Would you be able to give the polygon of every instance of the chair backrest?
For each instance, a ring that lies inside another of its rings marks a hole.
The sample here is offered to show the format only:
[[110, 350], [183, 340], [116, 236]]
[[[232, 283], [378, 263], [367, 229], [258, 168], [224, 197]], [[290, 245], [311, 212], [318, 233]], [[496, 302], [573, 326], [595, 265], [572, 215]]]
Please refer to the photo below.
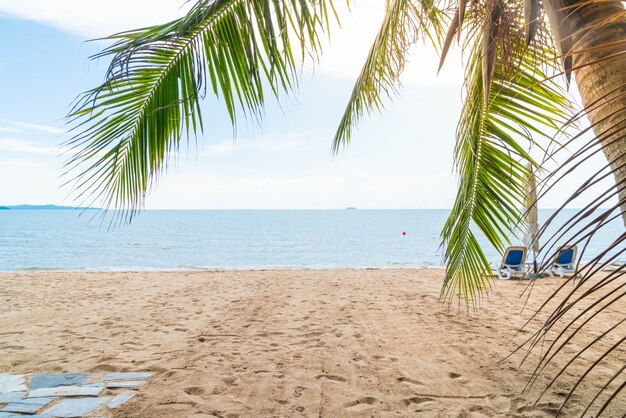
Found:
[[563, 264], [565, 265], [574, 263], [576, 256], [577, 246], [563, 245], [565, 246], [560, 247], [556, 259], [555, 264]]
[[503, 256], [502, 264], [505, 265], [519, 266], [525, 263], [527, 248], [523, 246], [513, 246], [507, 248]]

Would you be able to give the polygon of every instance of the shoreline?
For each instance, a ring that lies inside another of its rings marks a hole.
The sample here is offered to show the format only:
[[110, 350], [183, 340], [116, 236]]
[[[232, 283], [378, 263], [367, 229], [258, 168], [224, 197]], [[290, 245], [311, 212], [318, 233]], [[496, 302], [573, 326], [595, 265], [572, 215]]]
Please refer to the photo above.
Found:
[[[439, 302], [442, 269], [395, 269], [274, 270], [167, 272], [28, 272], [0, 273], [0, 373], [19, 374], [48, 373], [106, 373], [148, 371], [155, 373], [136, 396], [109, 416], [122, 417], [286, 416], [319, 417], [388, 416], [473, 417], [496, 416], [551, 417], [573, 377], [568, 375], [534, 407], [538, 392], [547, 382], [547, 375], [540, 378], [532, 392], [524, 393], [537, 352], [532, 353], [527, 364], [518, 369], [520, 356], [507, 357], [519, 343], [531, 335], [523, 326], [549, 293], [564, 282], [558, 278], [537, 281], [528, 302], [523, 294], [527, 281], [498, 281], [479, 309], [466, 314]], [[585, 383], [567, 406], [563, 416], [578, 415], [598, 387]], [[622, 398], [612, 407], [613, 415], [626, 409], [626, 401]], [[567, 358], [560, 358], [552, 372]], [[617, 306], [614, 315], [623, 315]]]
[[42, 273], [42, 274], [51, 273], [150, 273], [201, 273], [205, 272], [212, 273], [233, 271], [234, 272], [276, 271], [342, 271], [346, 270], [367, 271], [371, 270], [375, 271], [380, 270], [445, 270], [445, 266], [431, 266], [409, 267], [389, 266], [391, 267], [293, 267], [270, 267], [248, 268], [234, 268], [180, 269], [129, 269], [115, 270], [93, 269], [66, 270], [62, 269], [32, 268], [26, 268], [18, 270], [0, 270], [0, 275], [9, 274]]
[[[404, 270], [416, 270], [414, 271], [426, 270], [445, 271], [446, 266], [408, 266], [404, 267], [395, 265], [387, 267], [267, 267], [249, 268], [245, 267], [239, 268], [214, 268], [180, 269], [176, 268], [166, 269], [161, 268], [155, 269], [142, 269], [138, 268], [128, 269], [83, 269], [41, 268], [37, 267], [29, 268], [24, 268], [17, 270], [0, 270], [0, 275], [41, 273], [42, 274], [69, 273], [92, 273], [96, 274], [117, 273], [202, 273], [237, 272], [253, 272], [262, 271], [277, 272], [284, 271], [288, 272], [299, 271], [349, 271], [353, 270], [358, 271], [381, 271]], [[610, 272], [616, 267], [626, 264], [626, 260], [623, 261], [619, 260], [608, 265], [600, 272]], [[515, 282], [521, 280], [511, 279]]]

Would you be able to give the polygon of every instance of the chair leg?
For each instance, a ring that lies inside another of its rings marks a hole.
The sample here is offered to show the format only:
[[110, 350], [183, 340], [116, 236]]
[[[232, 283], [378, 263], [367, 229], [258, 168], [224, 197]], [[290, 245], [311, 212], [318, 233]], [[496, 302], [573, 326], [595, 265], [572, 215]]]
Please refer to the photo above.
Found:
[[497, 274], [500, 280], [507, 280], [511, 278], [511, 272], [508, 268], [504, 267], [506, 268], [498, 268], [497, 270]]

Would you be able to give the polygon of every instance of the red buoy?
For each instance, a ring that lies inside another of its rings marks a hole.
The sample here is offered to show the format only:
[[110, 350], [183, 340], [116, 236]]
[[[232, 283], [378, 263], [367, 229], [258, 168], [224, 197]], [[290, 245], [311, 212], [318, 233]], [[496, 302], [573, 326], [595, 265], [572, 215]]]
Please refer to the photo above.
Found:
[[402, 232], [402, 235], [407, 235], [407, 233], [406, 232]]

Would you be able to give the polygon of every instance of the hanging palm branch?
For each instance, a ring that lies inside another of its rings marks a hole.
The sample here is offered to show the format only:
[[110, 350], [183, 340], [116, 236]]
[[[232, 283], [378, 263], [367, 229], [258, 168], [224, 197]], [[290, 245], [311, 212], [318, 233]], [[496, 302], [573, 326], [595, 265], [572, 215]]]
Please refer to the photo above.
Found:
[[113, 57], [105, 83], [83, 95], [78, 101], [70, 116], [75, 126], [75, 136], [68, 142], [74, 154], [68, 165], [69, 171], [78, 173], [73, 184], [77, 196], [86, 199], [103, 200], [106, 207], [122, 209], [119, 215], [129, 219], [143, 206], [146, 194], [161, 173], [166, 169], [169, 156], [180, 147], [182, 141], [202, 131], [203, 127], [200, 100], [208, 90], [223, 101], [234, 125], [240, 108], [247, 117], [258, 118], [268, 95], [276, 97], [283, 91], [292, 91], [297, 81], [297, 57], [308, 53], [315, 57], [320, 51], [320, 34], [328, 30], [335, 13], [331, 2], [309, 0], [289, 2], [274, 0], [253, 1], [237, 0], [200, 0], [185, 17], [167, 24], [123, 33], [106, 38], [116, 42], [95, 57]]
[[[624, 362], [626, 350], [626, 318], [624, 311], [626, 296], [626, 234], [623, 226], [626, 222], [626, 42], [623, 38], [626, 28], [626, 11], [621, 3], [609, 1], [570, 2], [560, 1], [542, 2], [560, 48], [563, 70], [569, 84], [572, 73], [583, 100], [584, 110], [570, 119], [562, 131], [574, 131], [547, 159], [559, 160], [559, 165], [545, 177], [539, 191], [539, 202], [547, 193], [571, 183], [571, 173], [582, 169], [592, 172], [545, 222], [540, 234], [543, 244], [540, 253], [544, 270], [555, 262], [556, 249], [565, 244], [580, 247], [573, 275], [554, 291], [531, 320], [542, 319], [540, 327], [522, 347], [528, 348], [524, 361], [529, 362], [533, 352], [541, 352], [528, 388], [537, 385], [540, 376], [549, 376], [548, 384], [543, 387], [539, 401], [551, 388], [564, 385], [568, 388], [559, 411], [575, 396], [586, 395], [586, 406], [580, 416], [621, 416], [626, 395], [626, 366]], [[605, 154], [607, 164], [594, 171], [589, 163], [598, 154]], [[578, 129], [575, 123], [587, 116], [591, 122], [588, 128]], [[573, 202], [582, 202], [584, 208], [566, 211]], [[592, 244], [596, 249], [603, 240], [608, 240], [601, 250], [591, 253]], [[567, 148], [571, 154], [565, 158], [558, 157]], [[590, 141], [584, 138], [591, 133], [596, 133]]]
[[407, 58], [407, 52], [421, 37], [429, 37], [432, 43], [437, 47], [439, 36], [441, 32], [444, 15], [437, 9], [432, 1], [426, 0], [415, 2], [411, 0], [390, 0], [387, 5], [383, 22], [371, 47], [363, 67], [354, 87], [343, 116], [339, 124], [332, 146], [334, 152], [338, 152], [341, 147], [347, 145], [350, 140], [352, 129], [365, 114], [376, 110], [380, 111], [383, 106], [383, 98], [395, 96], [400, 85], [400, 77], [404, 69]]
[[[614, 416], [620, 409], [618, 400], [623, 399], [624, 382], [626, 378], [626, 368], [623, 361], [626, 350], [626, 320], [623, 309], [626, 298], [626, 264], [617, 262], [626, 256], [626, 232], [617, 232], [622, 222], [621, 207], [624, 202], [619, 196], [626, 184], [611, 185], [608, 189], [597, 187], [605, 180], [612, 178], [610, 162], [576, 189], [566, 202], [547, 219], [540, 233], [545, 243], [540, 252], [544, 270], [555, 262], [555, 249], [564, 244], [577, 246], [581, 249], [575, 262], [576, 268], [572, 275], [550, 295], [533, 318], [545, 317], [541, 326], [521, 347], [527, 347], [524, 361], [528, 362], [532, 351], [542, 350], [527, 388], [537, 385], [540, 376], [548, 376], [549, 380], [541, 392], [538, 401], [552, 388], [564, 382], [568, 389], [561, 405], [560, 411], [574, 395], [584, 394], [589, 399], [581, 417], [592, 412], [594, 416]], [[547, 189], [560, 186], [569, 177], [557, 175], [585, 165], [590, 156], [601, 152], [601, 146], [607, 139], [594, 138], [590, 141], [582, 141], [578, 150], [544, 180], [544, 189], [539, 199], [545, 195]], [[611, 238], [604, 249], [597, 253], [589, 254], [588, 247], [603, 236]], [[585, 206], [569, 215], [566, 211], [568, 203], [576, 199], [586, 201]], [[572, 137], [573, 141], [581, 139], [579, 134]], [[623, 366], [619, 369], [613, 368], [616, 363]], [[595, 388], [590, 396], [588, 387]], [[613, 369], [607, 376], [606, 369]], [[577, 376], [573, 383], [570, 376]], [[565, 222], [558, 219], [565, 216]]]
[[[573, 275], [554, 291], [534, 316], [548, 315], [541, 326], [522, 346], [528, 349], [525, 358], [526, 362], [533, 351], [542, 349], [528, 388], [534, 386], [543, 374], [551, 377], [543, 389], [538, 400], [563, 380], [568, 382], [568, 390], [560, 408], [560, 412], [574, 395], [586, 394], [589, 399], [582, 415], [593, 412], [594, 416], [612, 416], [620, 412], [619, 400], [625, 398], [623, 394], [626, 371], [623, 361], [626, 345], [626, 319], [623, 308], [626, 297], [626, 265], [620, 262], [626, 255], [626, 232], [617, 232], [622, 222], [622, 207], [625, 202], [621, 195], [626, 188], [626, 182], [611, 183], [615, 162], [624, 159], [626, 152], [616, 155], [575, 190], [573, 194], [547, 219], [540, 233], [545, 243], [540, 253], [544, 270], [551, 266], [555, 259], [554, 249], [564, 244], [581, 247]], [[587, 142], [582, 136], [602, 122], [598, 121], [570, 138], [567, 145], [574, 152], [544, 179], [540, 200], [547, 193], [569, 181], [568, 173], [585, 166], [591, 157], [602, 152], [603, 147], [619, 141], [623, 135], [621, 126], [626, 120], [622, 117], [611, 127]], [[597, 253], [589, 254], [588, 247], [603, 236], [612, 237], [604, 249]], [[566, 211], [569, 203], [574, 201], [586, 202], [584, 207], [568, 215]], [[617, 363], [623, 366], [607, 375], [606, 370]], [[582, 389], [589, 384], [596, 388], [591, 398], [587, 389]], [[614, 113], [624, 113], [624, 105], [613, 108]], [[549, 156], [556, 159], [562, 149], [558, 149]], [[567, 376], [577, 375], [573, 384]], [[608, 98], [603, 97], [589, 109]], [[599, 188], [608, 181], [609, 188]], [[568, 126], [585, 113], [581, 112]], [[621, 95], [615, 96], [611, 93], [611, 102]], [[556, 302], [556, 309], [547, 307]], [[559, 226], [550, 230], [553, 224]]]
[[[534, 143], [533, 136], [550, 139], [546, 132], [557, 130], [560, 122], [565, 121], [570, 104], [556, 83], [542, 82], [547, 76], [537, 69], [536, 59], [544, 52], [520, 47], [517, 68], [504, 65], [502, 48], [493, 53], [493, 68], [489, 82], [485, 84], [485, 70], [483, 44], [476, 45], [468, 63], [467, 91], [457, 132], [457, 144], [455, 150], [455, 160], [460, 182], [456, 199], [442, 233], [445, 248], [446, 276], [441, 296], [449, 300], [455, 296], [466, 303], [476, 300], [481, 293], [489, 290], [491, 269], [476, 235], [479, 230], [495, 248], [502, 252], [522, 219], [525, 196], [525, 184], [529, 175], [526, 163], [537, 164], [526, 150]], [[489, 90], [489, 95], [485, 96], [485, 85]]]

